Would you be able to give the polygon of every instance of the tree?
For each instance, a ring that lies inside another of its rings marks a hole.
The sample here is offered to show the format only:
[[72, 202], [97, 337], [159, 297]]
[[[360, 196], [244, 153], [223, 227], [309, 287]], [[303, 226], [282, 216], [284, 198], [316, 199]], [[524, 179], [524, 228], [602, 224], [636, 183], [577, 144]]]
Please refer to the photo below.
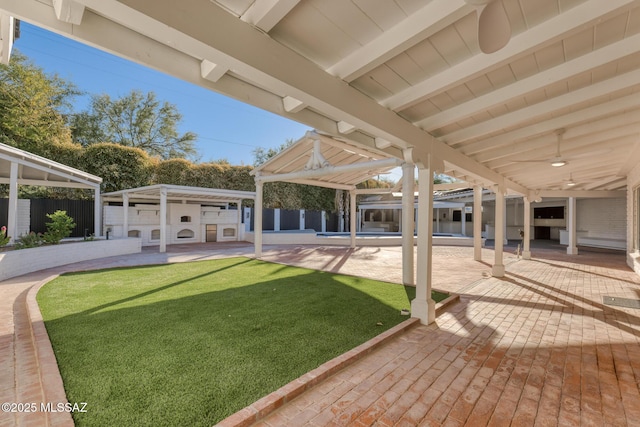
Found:
[[179, 158], [188, 158], [197, 155], [194, 145], [197, 135], [191, 131], [180, 135], [177, 128], [182, 118], [175, 105], [157, 100], [154, 91], [144, 94], [140, 91], [135, 90], [118, 99], [112, 99], [108, 94], [96, 95], [92, 96], [90, 109], [74, 116], [71, 121], [73, 140], [85, 146], [100, 142], [109, 142], [142, 149], [152, 156], [157, 156], [162, 159]]
[[15, 51], [9, 65], [0, 65], [0, 142], [37, 154], [50, 157], [53, 145], [71, 145], [71, 135], [67, 126], [65, 117], [71, 109], [72, 98], [80, 93], [73, 84], [62, 79], [56, 75], [48, 75], [40, 68], [28, 61], [26, 57]]
[[286, 142], [275, 148], [263, 149], [265, 148], [259, 147], [255, 148], [252, 152], [254, 156], [254, 166], [259, 166], [286, 149], [295, 143], [295, 140], [291, 139], [287, 139]]

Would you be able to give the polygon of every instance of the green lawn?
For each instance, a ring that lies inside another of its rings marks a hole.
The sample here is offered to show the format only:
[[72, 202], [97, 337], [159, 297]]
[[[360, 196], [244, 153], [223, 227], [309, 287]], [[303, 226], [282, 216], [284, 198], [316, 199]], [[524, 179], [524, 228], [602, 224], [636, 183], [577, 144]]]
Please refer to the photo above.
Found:
[[392, 284], [269, 263], [245, 258], [232, 259], [65, 274], [44, 286], [37, 297], [60, 368], [69, 402], [87, 402], [87, 413], [73, 414], [76, 425], [83, 426], [128, 425], [209, 426], [312, 369], [406, 319], [398, 313], [401, 308], [409, 308], [415, 289]]

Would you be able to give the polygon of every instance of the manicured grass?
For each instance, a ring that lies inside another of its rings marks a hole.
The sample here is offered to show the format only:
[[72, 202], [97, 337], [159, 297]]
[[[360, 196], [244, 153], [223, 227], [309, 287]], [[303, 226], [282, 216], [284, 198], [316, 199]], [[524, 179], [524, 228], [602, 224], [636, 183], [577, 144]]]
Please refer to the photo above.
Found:
[[347, 351], [406, 319], [398, 313], [400, 309], [409, 307], [415, 292], [413, 288], [241, 258], [66, 274], [44, 286], [37, 297], [60, 368], [69, 402], [87, 402], [87, 413], [73, 414], [77, 426], [132, 425], [209, 426], [334, 357]]

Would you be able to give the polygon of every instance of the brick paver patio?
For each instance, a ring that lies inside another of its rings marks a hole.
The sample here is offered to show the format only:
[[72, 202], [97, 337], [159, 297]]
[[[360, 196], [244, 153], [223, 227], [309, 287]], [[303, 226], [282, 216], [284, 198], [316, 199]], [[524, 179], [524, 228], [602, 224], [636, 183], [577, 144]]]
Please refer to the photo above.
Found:
[[476, 282], [461, 291], [461, 302], [439, 316], [435, 324], [414, 328], [288, 403], [256, 425], [261, 426], [331, 426], [342, 425], [365, 426], [635, 426], [640, 425], [640, 397], [638, 385], [640, 380], [640, 310], [603, 305], [602, 295], [638, 299], [640, 295], [640, 278], [624, 266], [624, 256], [607, 253], [590, 252], [573, 258], [549, 251], [539, 260], [512, 262], [504, 279], [490, 278]]
[[[507, 260], [507, 276], [502, 279], [488, 277], [493, 251], [484, 249], [482, 262], [472, 261], [472, 248], [435, 247], [434, 287], [461, 293], [461, 301], [439, 316], [434, 325], [414, 327], [312, 388], [259, 422], [260, 426], [305, 425], [445, 425], [449, 426], [468, 425], [640, 425], [640, 382], [639, 310], [603, 305], [602, 295], [640, 299], [640, 278], [626, 267], [622, 253], [583, 252], [576, 258], [568, 257], [558, 250], [534, 250], [535, 261], [517, 261], [510, 253]], [[51, 275], [72, 270], [183, 261], [252, 254], [251, 245], [234, 244], [212, 246], [188, 245], [171, 247], [166, 255], [148, 249], [135, 256], [115, 257], [27, 275], [0, 283], [0, 399], [4, 402], [45, 402], [58, 398], [55, 385], [49, 390], [51, 358], [42, 348], [46, 337], [30, 322], [27, 292]], [[263, 259], [396, 282], [401, 282], [400, 248], [300, 247], [266, 247]], [[71, 425], [69, 418], [40, 414], [0, 414], [0, 426]]]

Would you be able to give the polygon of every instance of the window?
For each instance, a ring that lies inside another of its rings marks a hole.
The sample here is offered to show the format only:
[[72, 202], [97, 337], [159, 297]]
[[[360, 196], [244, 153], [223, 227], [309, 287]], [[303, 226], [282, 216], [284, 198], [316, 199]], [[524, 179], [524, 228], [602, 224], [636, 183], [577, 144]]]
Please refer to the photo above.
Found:
[[176, 238], [181, 239], [195, 238], [195, 234], [192, 230], [186, 229], [182, 229], [184, 230], [179, 231]]
[[181, 216], [180, 218], [180, 222], [183, 223], [190, 223], [191, 221], [191, 216]]
[[224, 228], [223, 231], [223, 237], [235, 237], [235, 228]]
[[140, 230], [130, 230], [128, 233], [128, 237], [132, 237], [139, 238], [141, 233], [140, 234]]
[[155, 229], [151, 231], [151, 240], [160, 240], [160, 231], [159, 229]]

